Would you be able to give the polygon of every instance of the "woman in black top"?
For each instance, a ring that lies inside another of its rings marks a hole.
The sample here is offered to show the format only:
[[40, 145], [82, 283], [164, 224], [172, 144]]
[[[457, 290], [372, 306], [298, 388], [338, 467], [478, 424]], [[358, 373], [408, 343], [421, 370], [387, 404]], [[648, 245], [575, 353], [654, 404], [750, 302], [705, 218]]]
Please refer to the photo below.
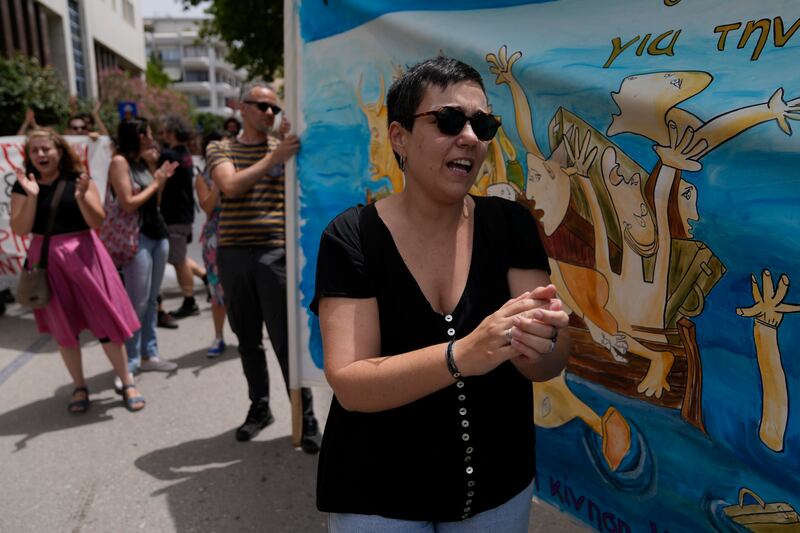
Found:
[[43, 236], [46, 232], [52, 203], [60, 183], [64, 183], [47, 251], [47, 275], [52, 297], [46, 307], [33, 311], [40, 332], [50, 333], [56, 341], [75, 386], [68, 409], [72, 414], [84, 413], [89, 407], [89, 395], [83, 371], [81, 350], [78, 335], [87, 328], [99, 339], [121, 382], [127, 408], [133, 411], [141, 410], [145, 404], [128, 375], [123, 344], [140, 325], [111, 259], [95, 232], [105, 217], [96, 185], [83, 171], [80, 160], [64, 139], [53, 131], [41, 129], [30, 132], [25, 149], [26, 159], [26, 173], [17, 168], [17, 181], [12, 188], [11, 203], [11, 228], [18, 236], [33, 233], [27, 260], [30, 267], [38, 263], [42, 255]]
[[[133, 259], [122, 268], [126, 289], [142, 325], [126, 343], [129, 370], [133, 374], [141, 370], [173, 371], [177, 364], [162, 359], [159, 354], [156, 332], [156, 325], [158, 304], [157, 299], [165, 269], [169, 247], [167, 227], [159, 208], [159, 195], [167, 181], [173, 174], [178, 163], [166, 162], [152, 172], [148, 163], [149, 153], [153, 147], [153, 137], [148, 122], [142, 118], [119, 123], [118, 132], [118, 154], [113, 157], [109, 168], [110, 194], [114, 194], [125, 211], [129, 213], [138, 212], [140, 221], [138, 249]], [[156, 158], [151, 157], [153, 164]]]
[[531, 380], [547, 380], [561, 373], [569, 350], [562, 330], [569, 322], [549, 278], [548, 262], [530, 213], [518, 204], [500, 199], [467, 195], [500, 122], [490, 114], [479, 72], [457, 60], [440, 57], [413, 66], [391, 86], [387, 98], [389, 138], [405, 177], [406, 189], [367, 207], [350, 208], [332, 222], [322, 236], [317, 267], [316, 294], [311, 308], [320, 315], [326, 377], [335, 393], [325, 432], [318, 472], [318, 508], [330, 512], [330, 531], [483, 531], [527, 531], [535, 461]]

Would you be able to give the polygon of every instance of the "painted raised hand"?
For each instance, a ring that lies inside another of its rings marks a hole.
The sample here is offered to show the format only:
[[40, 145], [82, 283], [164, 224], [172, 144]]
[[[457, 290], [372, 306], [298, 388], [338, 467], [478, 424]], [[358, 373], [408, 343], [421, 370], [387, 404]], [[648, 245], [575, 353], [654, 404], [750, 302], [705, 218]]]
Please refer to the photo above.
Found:
[[499, 50], [497, 55], [490, 53], [486, 55], [486, 59], [490, 66], [489, 71], [496, 75], [496, 84], [510, 84], [514, 81], [512, 73], [512, 65], [523, 56], [520, 50], [507, 57], [507, 46], [503, 45]]
[[778, 335], [778, 329], [786, 313], [800, 312], [800, 305], [783, 303], [789, 287], [789, 278], [783, 273], [775, 287], [770, 271], [765, 269], [762, 272], [762, 286], [760, 290], [756, 277], [751, 274], [751, 286], [754, 305], [746, 308], [736, 308], [738, 316], [754, 318], [753, 335], [762, 387], [762, 409], [759, 436], [762, 442], [773, 451], [779, 452], [783, 451], [789, 412], [787, 379], [782, 363]]
[[800, 120], [800, 98], [793, 99], [788, 102], [784, 101], [784, 93], [782, 88], [778, 88], [768, 101], [767, 106], [770, 112], [774, 114], [775, 119], [776, 119], [781, 130], [788, 135], [792, 135], [792, 130], [790, 125], [787, 120]]
[[789, 279], [786, 274], [782, 274], [778, 281], [777, 288], [773, 284], [772, 277], [770, 271], [766, 269], [762, 273], [762, 286], [760, 290], [755, 275], [751, 275], [751, 282], [754, 305], [746, 308], [737, 308], [736, 312], [738, 316], [755, 318], [756, 321], [773, 328], [779, 327], [783, 319], [784, 314], [800, 312], [800, 305], [783, 303], [789, 287]]
[[683, 132], [679, 132], [675, 121], [669, 121], [668, 125], [670, 145], [666, 146], [657, 145], [654, 149], [664, 165], [672, 168], [695, 172], [701, 169], [702, 165], [698, 160], [708, 148], [708, 142], [704, 139], [695, 140], [695, 131], [693, 127], [687, 126]]
[[573, 166], [563, 169], [568, 174], [575, 174], [581, 177], [588, 178], [590, 168], [597, 156], [598, 150], [597, 146], [591, 146], [591, 132], [587, 130], [581, 144], [579, 128], [570, 125], [565, 134], [564, 139], [564, 147]]

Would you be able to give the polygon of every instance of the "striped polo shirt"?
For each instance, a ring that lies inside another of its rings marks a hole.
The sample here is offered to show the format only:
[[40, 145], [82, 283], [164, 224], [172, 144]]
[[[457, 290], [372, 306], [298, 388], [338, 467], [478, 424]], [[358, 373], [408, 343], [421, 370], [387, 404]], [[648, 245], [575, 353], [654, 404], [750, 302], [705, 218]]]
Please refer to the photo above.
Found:
[[[248, 191], [238, 196], [232, 197], [222, 195], [219, 223], [218, 246], [225, 247], [248, 246], [285, 247], [284, 201], [285, 197], [285, 173], [283, 164], [278, 164], [271, 167], [263, 177]], [[238, 172], [253, 165], [276, 147], [279, 141], [270, 135], [266, 143], [254, 145], [243, 144], [236, 139], [212, 142], [207, 146], [206, 161], [210, 171], [219, 164], [225, 161], [230, 161]]]

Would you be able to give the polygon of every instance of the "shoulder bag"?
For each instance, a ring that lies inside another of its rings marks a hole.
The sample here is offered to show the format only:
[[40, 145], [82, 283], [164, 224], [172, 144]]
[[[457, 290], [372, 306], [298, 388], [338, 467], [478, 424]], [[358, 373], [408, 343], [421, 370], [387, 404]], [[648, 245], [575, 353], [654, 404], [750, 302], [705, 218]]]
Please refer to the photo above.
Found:
[[[112, 187], [109, 178], [104, 201], [104, 208], [106, 216], [98, 232], [98, 236], [105, 246], [115, 266], [120, 269], [127, 265], [133, 258], [138, 250], [140, 219], [140, 212], [127, 213], [122, 206]], [[139, 189], [131, 177], [132, 194], [136, 194]]]
[[50, 236], [54, 226], [57, 212], [66, 183], [66, 179], [62, 177], [56, 187], [50, 207], [50, 211], [41, 250], [39, 263], [29, 268], [29, 262], [27, 257], [18, 283], [16, 299], [22, 305], [36, 309], [45, 307], [51, 299], [51, 293], [46, 270], [48, 258]]

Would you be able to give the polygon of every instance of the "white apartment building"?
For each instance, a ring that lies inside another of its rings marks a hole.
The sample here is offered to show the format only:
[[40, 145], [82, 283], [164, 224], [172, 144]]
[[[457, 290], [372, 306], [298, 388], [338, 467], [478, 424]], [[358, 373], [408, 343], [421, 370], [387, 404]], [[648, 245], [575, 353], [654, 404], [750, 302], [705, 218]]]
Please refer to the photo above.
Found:
[[154, 55], [161, 59], [165, 70], [173, 81], [172, 88], [186, 94], [198, 112], [209, 112], [224, 116], [233, 115], [240, 88], [246, 78], [246, 72], [241, 69], [236, 69], [224, 59], [227, 51], [226, 44], [214, 39], [198, 40], [198, 29], [202, 18], [148, 18], [144, 20], [145, 29], [146, 53], [148, 58]]
[[61, 74], [71, 94], [86, 98], [95, 98], [99, 96], [98, 73], [105, 68], [122, 68], [138, 76], [146, 67], [143, 26], [138, 0], [0, 0], [0, 49], [8, 58], [16, 51], [37, 57], [42, 64], [51, 65]]

